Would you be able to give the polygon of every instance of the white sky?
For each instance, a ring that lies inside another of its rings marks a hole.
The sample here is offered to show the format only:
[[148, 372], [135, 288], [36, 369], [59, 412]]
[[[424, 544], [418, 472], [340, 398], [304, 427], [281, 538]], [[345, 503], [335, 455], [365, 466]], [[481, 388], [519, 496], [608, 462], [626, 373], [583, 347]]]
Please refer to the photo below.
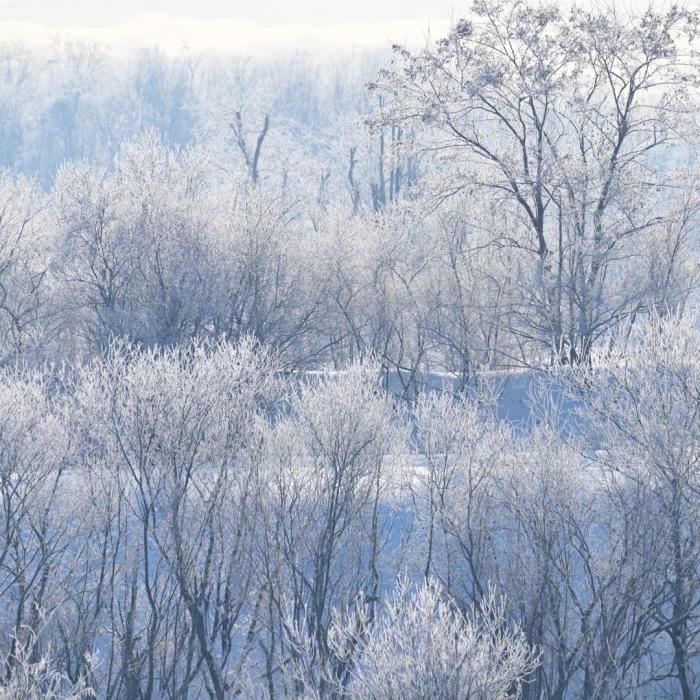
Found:
[[204, 51], [244, 53], [278, 53], [290, 49], [330, 51], [382, 47], [391, 42], [422, 44], [429, 26], [434, 37], [442, 34], [448, 25], [452, 14], [458, 15], [472, 0], [320, 0], [182, 0], [171, 2], [119, 2], [100, 0], [73, 2], [58, 0], [27, 0], [20, 2], [0, 1], [0, 41], [21, 41], [33, 44], [46, 43], [56, 34], [100, 42], [105, 48], [117, 51], [135, 47], [158, 47], [169, 53], [179, 53], [185, 46], [196, 52]]
[[[0, 0], [0, 41], [22, 41], [33, 45], [49, 42], [55, 34], [99, 42], [105, 49], [117, 52], [138, 47], [158, 47], [168, 53], [180, 53], [185, 47], [195, 52], [278, 54], [287, 50], [332, 51], [383, 47], [393, 42], [422, 45], [429, 27], [433, 38], [444, 34], [452, 15], [464, 14], [472, 0], [201, 0], [147, 1], [83, 0], [79, 2], [62, 0]], [[639, 9], [645, 8], [650, 0], [622, 0], [623, 4]], [[700, 8], [700, 0], [686, 0], [686, 4]], [[671, 0], [654, 0], [656, 5], [669, 5]], [[579, 4], [591, 3], [595, 0], [574, 0]], [[568, 5], [571, 0], [556, 0]]]

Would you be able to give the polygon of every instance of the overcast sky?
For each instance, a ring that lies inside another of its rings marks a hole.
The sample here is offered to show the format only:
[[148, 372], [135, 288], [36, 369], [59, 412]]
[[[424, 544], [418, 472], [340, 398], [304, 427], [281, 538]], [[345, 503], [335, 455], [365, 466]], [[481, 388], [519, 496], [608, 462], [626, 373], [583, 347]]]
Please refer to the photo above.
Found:
[[[0, 0], [0, 41], [15, 40], [33, 44], [49, 42], [56, 34], [99, 42], [105, 49], [118, 52], [138, 47], [157, 47], [168, 53], [179, 53], [185, 48], [198, 52], [213, 52], [267, 54], [302, 49], [325, 52], [330, 51], [378, 48], [396, 42], [412, 46], [423, 45], [429, 27], [432, 37], [443, 35], [452, 18], [462, 16], [472, 0], [183, 0], [152, 2], [93, 0], [79, 2], [60, 0]], [[650, 0], [617, 0], [638, 10], [645, 8]], [[668, 6], [672, 0], [654, 0], [655, 5]], [[686, 0], [686, 4], [699, 8], [700, 0]], [[574, 0], [579, 4], [591, 3], [598, 0]], [[555, 0], [568, 5], [571, 0]]]
[[68, 2], [60, 0], [12, 2], [0, 0], [0, 39], [38, 43], [45, 42], [55, 33], [98, 41], [106, 48], [117, 51], [137, 46], [158, 46], [168, 53], [179, 52], [185, 46], [194, 51], [212, 51], [253, 53], [302, 48], [313, 50], [361, 49], [383, 46], [390, 42], [422, 43], [429, 26], [433, 35], [442, 34], [453, 15], [471, 1], [439, 0], [190, 0], [170, 2], [108, 2], [97, 0], [86, 2]]

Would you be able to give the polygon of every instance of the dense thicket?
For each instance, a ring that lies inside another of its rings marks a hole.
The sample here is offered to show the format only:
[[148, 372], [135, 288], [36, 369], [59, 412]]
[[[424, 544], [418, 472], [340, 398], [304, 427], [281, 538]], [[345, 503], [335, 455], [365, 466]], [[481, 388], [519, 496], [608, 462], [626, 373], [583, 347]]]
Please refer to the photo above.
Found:
[[69, 371], [5, 370], [1, 382], [0, 473], [2, 484], [0, 559], [4, 680], [10, 697], [55, 695], [115, 697], [438, 697], [632, 697], [695, 695], [699, 634], [698, 519], [700, 335], [689, 322], [674, 318], [640, 323], [610, 351], [594, 351], [590, 366], [543, 374], [540, 392], [565, 398], [562, 409], [542, 404], [539, 425], [525, 434], [498, 420], [486, 395], [456, 397], [452, 392], [424, 393], [410, 409], [379, 386], [379, 366], [369, 361], [303, 381], [280, 374], [280, 358], [247, 341], [149, 351], [116, 342], [102, 358]]
[[59, 42], [50, 51], [3, 47], [0, 200], [0, 698], [420, 698], [531, 699], [697, 697], [700, 692], [700, 335], [694, 315], [698, 278], [696, 165], [697, 15], [678, 7], [630, 16], [612, 8], [570, 11], [513, 0], [479, 0], [448, 34], [416, 54], [398, 46], [383, 69], [381, 57], [253, 61], [147, 53], [116, 60], [95, 47]]

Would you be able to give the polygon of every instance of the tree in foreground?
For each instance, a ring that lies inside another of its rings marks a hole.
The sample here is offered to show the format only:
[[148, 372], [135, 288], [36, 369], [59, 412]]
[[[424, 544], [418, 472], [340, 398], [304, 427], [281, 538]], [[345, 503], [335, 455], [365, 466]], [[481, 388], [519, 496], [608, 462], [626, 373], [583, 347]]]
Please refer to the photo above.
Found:
[[[329, 634], [330, 646], [340, 663], [334, 666], [333, 671], [344, 668], [344, 676], [330, 674], [325, 680], [326, 695], [307, 685], [304, 689], [305, 697], [328, 697], [328, 688], [335, 686], [335, 696], [362, 699], [387, 700], [430, 698], [473, 698], [477, 700], [503, 700], [520, 696], [522, 686], [538, 663], [538, 655], [526, 642], [520, 630], [508, 630], [504, 603], [490, 590], [479, 606], [466, 614], [459, 609], [436, 581], [427, 580], [411, 594], [404, 583], [383, 600], [383, 609], [376, 620], [368, 605], [360, 605], [355, 613], [346, 616], [336, 612]], [[300, 651], [305, 648], [303, 636], [296, 639]], [[293, 677], [300, 668], [293, 667], [287, 670]], [[296, 679], [309, 678], [306, 674], [297, 674]]]

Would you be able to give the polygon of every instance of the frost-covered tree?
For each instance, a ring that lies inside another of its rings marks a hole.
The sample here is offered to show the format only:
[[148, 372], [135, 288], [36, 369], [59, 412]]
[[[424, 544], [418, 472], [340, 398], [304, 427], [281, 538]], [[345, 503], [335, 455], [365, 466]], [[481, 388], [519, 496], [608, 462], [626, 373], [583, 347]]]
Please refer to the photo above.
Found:
[[[537, 653], [529, 647], [519, 630], [509, 630], [505, 617], [505, 606], [489, 591], [478, 607], [465, 614], [453, 603], [436, 582], [428, 580], [411, 594], [404, 584], [382, 601], [381, 611], [375, 618], [364, 605], [349, 616], [335, 615], [330, 634], [331, 644], [336, 653], [347, 664], [349, 681], [335, 688], [335, 697], [366, 698], [385, 700], [437, 697], [451, 698], [466, 697], [481, 700], [502, 700], [519, 697], [526, 678], [537, 665]], [[307, 688], [307, 697], [327, 697], [313, 688]]]
[[83, 476], [91, 482], [94, 509], [109, 537], [103, 541], [104, 551], [113, 568], [106, 575], [104, 596], [120, 605], [100, 612], [108, 621], [90, 650], [104, 654], [109, 661], [97, 670], [99, 687], [109, 695], [124, 689], [128, 697], [204, 693], [221, 700], [236, 690], [244, 658], [239, 647], [256, 581], [251, 539], [257, 535], [253, 522], [252, 481], [245, 451], [256, 415], [265, 412], [274, 396], [274, 360], [248, 342], [235, 347], [225, 343], [213, 347], [141, 352], [129, 345], [113, 345], [108, 357], [98, 365], [84, 368], [76, 400], [85, 441], [81, 457]]
[[30, 357], [42, 354], [40, 344], [51, 342], [53, 327], [51, 309], [54, 300], [49, 298], [47, 275], [50, 259], [51, 242], [47, 222], [44, 217], [45, 199], [33, 182], [22, 179], [15, 179], [7, 171], [0, 174], [0, 366], [15, 361], [21, 356]]
[[[324, 697], [331, 690], [323, 670], [336, 667], [334, 674], [342, 675], [343, 659], [337, 659], [329, 647], [329, 630], [333, 608], [354, 606], [359, 596], [372, 608], [384, 588], [385, 582], [392, 579], [392, 565], [389, 543], [399, 525], [393, 512], [385, 506], [397, 484], [401, 453], [401, 435], [389, 395], [380, 389], [378, 369], [370, 363], [358, 363], [337, 375], [312, 380], [292, 401], [290, 417], [280, 421], [264, 440], [261, 503], [267, 594], [275, 614], [270, 620], [268, 651], [274, 663], [267, 668], [281, 665], [286, 674], [294, 668], [295, 679], [289, 691], [311, 684]], [[311, 646], [303, 651], [298, 646], [301, 638]]]
[[619, 334], [611, 349], [599, 349], [592, 356], [592, 371], [576, 371], [571, 378], [578, 390], [571, 395], [580, 405], [578, 412], [587, 426], [587, 455], [600, 474], [601, 486], [609, 494], [608, 509], [638, 523], [635, 527], [644, 529], [645, 562], [639, 561], [636, 575], [641, 577], [644, 565], [653, 567], [654, 595], [647, 613], [658, 639], [650, 652], [650, 663], [660, 677], [674, 678], [677, 682], [674, 691], [684, 698], [694, 697], [698, 693], [697, 658], [700, 648], [700, 628], [698, 621], [700, 598], [698, 530], [698, 446], [700, 442], [700, 363], [700, 336], [693, 318], [670, 315], [664, 318], [652, 317]]
[[519, 295], [512, 322], [524, 344], [534, 344], [535, 358], [548, 351], [570, 362], [585, 361], [596, 339], [619, 320], [657, 303], [681, 303], [687, 290], [686, 252], [695, 209], [694, 197], [683, 186], [694, 177], [683, 168], [690, 162], [683, 152], [691, 132], [694, 75], [690, 56], [697, 26], [697, 15], [678, 6], [629, 15], [616, 8], [559, 10], [555, 4], [537, 5], [519, 1], [483, 0], [474, 3], [472, 14], [454, 24], [448, 35], [415, 54], [397, 45], [391, 65], [381, 71], [370, 88], [385, 96], [384, 106], [369, 121], [378, 128], [388, 123], [415, 126], [415, 137], [400, 144], [403, 149], [434, 152], [441, 163], [424, 184], [441, 200], [459, 192], [488, 194], [489, 204], [504, 218], [491, 230], [491, 246], [513, 246], [519, 251], [518, 274]]

